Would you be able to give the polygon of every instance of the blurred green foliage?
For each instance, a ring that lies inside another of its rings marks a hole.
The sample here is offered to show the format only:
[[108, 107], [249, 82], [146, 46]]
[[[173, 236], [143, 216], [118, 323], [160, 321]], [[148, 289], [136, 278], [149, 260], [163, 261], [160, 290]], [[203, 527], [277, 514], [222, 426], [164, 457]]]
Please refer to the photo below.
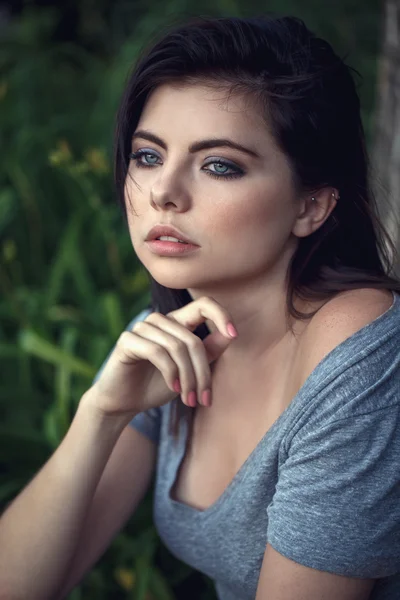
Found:
[[[0, 53], [0, 136], [2, 151], [0, 176], [0, 505], [3, 509], [37, 472], [63, 438], [83, 393], [128, 321], [146, 305], [149, 299], [148, 278], [132, 250], [130, 237], [115, 203], [111, 160], [114, 117], [126, 76], [140, 48], [166, 23], [189, 15], [248, 16], [268, 11], [302, 17], [310, 28], [329, 40], [343, 57], [363, 74], [364, 82], [360, 90], [363, 107], [363, 117], [370, 143], [372, 138], [375, 94], [376, 64], [380, 41], [381, 8], [377, 0], [343, 0], [322, 4], [316, 0], [287, 0], [264, 2], [249, 0], [243, 8], [236, 0], [203, 1], [200, 5], [180, 0], [165, 2], [86, 1], [37, 7], [32, 1], [4, 27]], [[152, 488], [137, 512], [84, 581], [69, 595], [70, 600], [134, 599], [215, 598], [211, 581], [174, 559], [158, 540], [151, 518]]]

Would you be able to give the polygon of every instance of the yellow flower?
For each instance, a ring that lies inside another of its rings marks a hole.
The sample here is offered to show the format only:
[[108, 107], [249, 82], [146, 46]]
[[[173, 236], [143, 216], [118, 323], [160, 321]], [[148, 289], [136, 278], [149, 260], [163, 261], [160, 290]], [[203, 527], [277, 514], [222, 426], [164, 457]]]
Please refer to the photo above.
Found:
[[85, 156], [87, 162], [92, 170], [97, 173], [106, 173], [109, 171], [109, 167], [105, 153], [101, 149], [95, 148], [91, 148], [86, 151]]
[[133, 570], [124, 568], [117, 568], [114, 572], [115, 579], [118, 583], [125, 591], [129, 591], [133, 589], [135, 582], [135, 574]]
[[49, 155], [49, 160], [51, 164], [55, 165], [66, 164], [70, 162], [72, 155], [69, 145], [67, 141], [63, 139], [57, 142], [57, 149], [53, 150]]

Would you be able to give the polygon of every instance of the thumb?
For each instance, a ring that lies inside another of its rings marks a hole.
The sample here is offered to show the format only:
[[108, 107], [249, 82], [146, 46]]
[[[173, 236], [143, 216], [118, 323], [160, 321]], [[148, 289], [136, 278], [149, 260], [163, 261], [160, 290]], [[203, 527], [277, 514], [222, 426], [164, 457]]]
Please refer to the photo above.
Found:
[[229, 338], [221, 333], [218, 329], [205, 338], [203, 341], [204, 346], [206, 350], [208, 361], [210, 363], [218, 359], [235, 338]]

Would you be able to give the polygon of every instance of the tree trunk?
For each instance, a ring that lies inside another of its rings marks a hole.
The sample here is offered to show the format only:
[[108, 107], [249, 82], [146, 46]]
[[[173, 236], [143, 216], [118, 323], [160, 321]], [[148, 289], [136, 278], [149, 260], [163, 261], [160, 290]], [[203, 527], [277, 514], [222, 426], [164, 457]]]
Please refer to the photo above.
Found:
[[[400, 226], [399, 222], [400, 204], [400, 0], [385, 0], [383, 47], [378, 70], [378, 104], [373, 162], [374, 166], [375, 191], [380, 216], [400, 255]], [[395, 267], [396, 274], [400, 276], [400, 263], [396, 260]]]

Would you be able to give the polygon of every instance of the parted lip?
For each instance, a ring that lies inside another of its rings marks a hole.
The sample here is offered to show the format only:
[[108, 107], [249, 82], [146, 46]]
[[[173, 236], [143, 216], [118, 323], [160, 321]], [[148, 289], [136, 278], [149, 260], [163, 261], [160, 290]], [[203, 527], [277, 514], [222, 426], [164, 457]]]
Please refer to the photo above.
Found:
[[179, 230], [169, 225], [155, 225], [149, 232], [147, 236], [145, 241], [150, 241], [155, 239], [161, 236], [171, 236], [188, 243], [192, 244], [197, 245], [184, 234]]

